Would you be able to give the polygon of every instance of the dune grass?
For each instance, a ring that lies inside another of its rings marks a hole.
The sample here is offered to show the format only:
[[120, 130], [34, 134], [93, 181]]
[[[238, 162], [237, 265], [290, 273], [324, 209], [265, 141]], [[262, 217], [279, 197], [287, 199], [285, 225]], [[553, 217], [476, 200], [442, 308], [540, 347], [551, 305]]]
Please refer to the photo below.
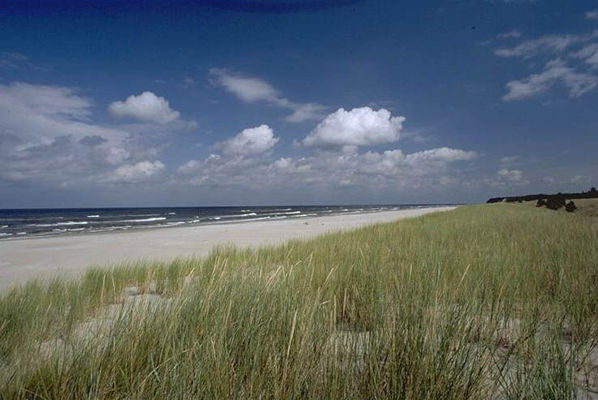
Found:
[[[579, 216], [592, 217], [598, 217], [598, 198], [588, 198], [584, 199], [567, 199], [567, 201], [573, 201], [577, 208], [574, 213]], [[522, 204], [535, 207], [537, 201], [527, 201], [522, 203]], [[561, 213], [566, 213], [566, 209], [562, 208], [555, 211]]]
[[[56, 280], [48, 284], [33, 282], [4, 294], [0, 301], [0, 398], [5, 399], [254, 399], [378, 399], [574, 399], [598, 388], [598, 225], [595, 219], [508, 204], [465, 207], [395, 223], [374, 225], [350, 232], [328, 234], [309, 241], [291, 241], [280, 247], [248, 250], [221, 247], [204, 259], [177, 260], [167, 264], [145, 263], [90, 270], [80, 281]], [[132, 297], [122, 292], [135, 285], [141, 294]]]
[[575, 212], [576, 214], [591, 217], [598, 217], [598, 198], [590, 198], [588, 199], [575, 199], [573, 200], [577, 208]]

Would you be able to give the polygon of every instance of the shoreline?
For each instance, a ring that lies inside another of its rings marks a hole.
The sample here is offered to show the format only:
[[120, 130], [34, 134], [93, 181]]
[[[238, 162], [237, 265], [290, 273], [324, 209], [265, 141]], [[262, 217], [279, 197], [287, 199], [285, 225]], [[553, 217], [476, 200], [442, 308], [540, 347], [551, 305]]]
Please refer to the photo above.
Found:
[[371, 224], [388, 222], [415, 217], [433, 212], [450, 211], [457, 206], [441, 206], [399, 210], [348, 214], [268, 221], [253, 221], [190, 226], [116, 231], [5, 240], [0, 241], [0, 292], [4, 291], [34, 278], [46, 279], [58, 276], [74, 277], [94, 266], [104, 266], [146, 260], [161, 262], [181, 258], [201, 257], [207, 255], [215, 246], [232, 245], [244, 248], [276, 245], [292, 239], [308, 239], [330, 232], [354, 229]]
[[[238, 219], [205, 221], [195, 224], [190, 224], [184, 223], [168, 225], [149, 225], [129, 226], [125, 228], [111, 229], [101, 229], [79, 232], [68, 232], [37, 234], [15, 235], [8, 237], [0, 237], [0, 243], [7, 241], [17, 241], [43, 239], [76, 237], [90, 235], [106, 235], [126, 233], [136, 233], [148, 231], [167, 229], [190, 228], [197, 228], [224, 225], [233, 225], [260, 222], [275, 222], [283, 220], [286, 221], [304, 221], [313, 218], [321, 218], [367, 214], [433, 208], [458, 207], [464, 204], [440, 204], [438, 205], [426, 205], [412, 206], [410, 205], [406, 208], [382, 210], [369, 210], [338, 212], [327, 214], [293, 216], [293, 218], [272, 218], [268, 219], [262, 218], [258, 215], [256, 219]], [[222, 217], [227, 219], [227, 216]]]

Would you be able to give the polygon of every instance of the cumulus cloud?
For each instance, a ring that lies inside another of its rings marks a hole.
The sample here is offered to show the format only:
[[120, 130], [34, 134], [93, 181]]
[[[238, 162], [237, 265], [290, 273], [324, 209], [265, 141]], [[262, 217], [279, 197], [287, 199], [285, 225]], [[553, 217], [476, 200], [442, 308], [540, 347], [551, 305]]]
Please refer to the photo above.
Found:
[[125, 128], [94, 123], [92, 112], [93, 100], [79, 95], [78, 90], [74, 88], [46, 85], [36, 85], [20, 82], [0, 86], [0, 158], [2, 165], [0, 172], [0, 181], [33, 181], [65, 187], [71, 185], [107, 182], [106, 176], [112, 175], [112, 171], [124, 165], [133, 165], [140, 160], [156, 157], [157, 151], [151, 144], [151, 135], [141, 135]]
[[571, 97], [578, 97], [598, 86], [598, 77], [589, 73], [579, 72], [568, 66], [561, 59], [549, 61], [546, 65], [544, 71], [538, 74], [533, 74], [523, 79], [510, 81], [506, 84], [507, 92], [503, 97], [503, 100], [508, 101], [520, 100], [532, 97], [544, 92], [560, 81], [568, 91]]
[[183, 174], [187, 174], [195, 172], [200, 168], [201, 164], [201, 162], [197, 160], [191, 160], [182, 165], [177, 169], [178, 173]]
[[216, 145], [217, 148], [221, 148], [224, 155], [232, 156], [242, 155], [241, 156], [261, 154], [270, 150], [279, 140], [279, 138], [275, 138], [273, 131], [268, 125], [263, 124], [257, 127], [245, 129], [235, 136], [223, 142]]
[[598, 20], [598, 9], [590, 11], [589, 11], [585, 13], [585, 17], [588, 19], [593, 20]]
[[116, 101], [110, 104], [108, 109], [111, 114], [119, 118], [125, 118], [123, 117], [134, 118], [146, 122], [153, 122], [161, 124], [167, 124], [175, 121], [180, 117], [180, 113], [170, 108], [169, 102], [165, 98], [160, 97], [149, 91], [146, 91], [138, 95], [131, 95], [124, 101]]
[[399, 149], [382, 152], [349, 153], [317, 152], [307, 157], [283, 157], [276, 159], [265, 157], [220, 157], [212, 155], [204, 160], [192, 160], [182, 165], [178, 170], [183, 184], [205, 186], [237, 186], [253, 188], [256, 182], [260, 182], [267, 186], [298, 187], [305, 185], [322, 188], [355, 185], [359, 185], [365, 188], [374, 187], [411, 188], [437, 184], [441, 182], [457, 181], [458, 177], [450, 166], [456, 163], [474, 159], [478, 156], [475, 152], [443, 147], [405, 154]]
[[398, 149], [385, 151], [381, 153], [369, 151], [361, 155], [353, 155], [343, 156], [344, 158], [355, 161], [356, 169], [357, 173], [373, 176], [384, 176], [390, 179], [395, 176], [402, 177], [404, 182], [419, 185], [417, 179], [425, 177], [431, 177], [438, 178], [447, 171], [448, 166], [458, 161], [464, 161], [471, 160], [478, 157], [478, 154], [472, 151], [442, 147], [406, 154]]
[[276, 169], [286, 169], [293, 165], [293, 161], [292, 158], [286, 157], [281, 157], [272, 164], [272, 167]]
[[514, 169], [510, 170], [505, 168], [502, 169], [500, 169], [497, 173], [498, 176], [507, 180], [511, 182], [519, 182], [523, 180], [523, 171]]
[[348, 148], [394, 142], [398, 141], [405, 117], [400, 116], [392, 117], [391, 113], [385, 109], [374, 110], [369, 107], [362, 107], [347, 111], [342, 108], [331, 114], [318, 124], [314, 130], [303, 139], [303, 145], [322, 148]]
[[290, 122], [301, 122], [321, 118], [326, 107], [316, 103], [296, 103], [282, 96], [278, 90], [273, 87], [270, 83], [262, 79], [253, 77], [245, 77], [237, 74], [233, 74], [224, 69], [212, 68], [210, 74], [214, 85], [222, 87], [227, 91], [245, 102], [251, 103], [261, 101], [280, 108], [291, 110], [293, 112], [284, 119]]
[[529, 180], [525, 179], [523, 172], [521, 170], [515, 169], [502, 168], [497, 171], [495, 176], [488, 178], [484, 179], [484, 183], [490, 186], [495, 187], [525, 186], [529, 184]]
[[123, 165], [115, 169], [109, 180], [116, 182], [135, 183], [144, 181], [149, 179], [164, 169], [165, 165], [160, 161], [142, 161], [129, 165]]

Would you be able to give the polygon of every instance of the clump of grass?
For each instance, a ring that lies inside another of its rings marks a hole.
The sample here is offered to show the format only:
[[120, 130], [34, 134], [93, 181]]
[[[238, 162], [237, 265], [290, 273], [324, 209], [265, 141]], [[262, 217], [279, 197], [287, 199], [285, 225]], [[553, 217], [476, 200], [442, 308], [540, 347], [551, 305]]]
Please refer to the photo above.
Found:
[[[597, 367], [592, 364], [598, 347], [598, 225], [583, 218], [508, 204], [472, 206], [395, 223], [375, 225], [350, 232], [329, 234], [309, 241], [291, 241], [279, 247], [248, 250], [220, 247], [205, 259], [182, 259], [167, 263], [146, 262], [91, 270], [81, 280], [69, 281], [58, 279], [48, 284], [33, 281], [0, 297], [0, 399], [67, 398], [143, 399], [156, 398], [329, 398], [478, 399], [573, 398], [587, 387], [596, 388]], [[137, 287], [137, 296], [127, 297], [122, 291], [129, 286]]]

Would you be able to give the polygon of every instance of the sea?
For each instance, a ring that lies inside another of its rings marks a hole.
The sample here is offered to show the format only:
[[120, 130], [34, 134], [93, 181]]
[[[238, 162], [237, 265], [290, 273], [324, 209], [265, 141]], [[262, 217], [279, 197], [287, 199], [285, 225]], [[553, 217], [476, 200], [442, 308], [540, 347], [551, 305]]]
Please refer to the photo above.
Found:
[[221, 224], [242, 223], [252, 221], [271, 221], [331, 215], [353, 214], [427, 207], [441, 205], [381, 205], [359, 206], [295, 206], [223, 207], [168, 207], [146, 208], [81, 208], [49, 209], [0, 209], [0, 240], [22, 239], [26, 238], [103, 232], [205, 225], [210, 224]]

